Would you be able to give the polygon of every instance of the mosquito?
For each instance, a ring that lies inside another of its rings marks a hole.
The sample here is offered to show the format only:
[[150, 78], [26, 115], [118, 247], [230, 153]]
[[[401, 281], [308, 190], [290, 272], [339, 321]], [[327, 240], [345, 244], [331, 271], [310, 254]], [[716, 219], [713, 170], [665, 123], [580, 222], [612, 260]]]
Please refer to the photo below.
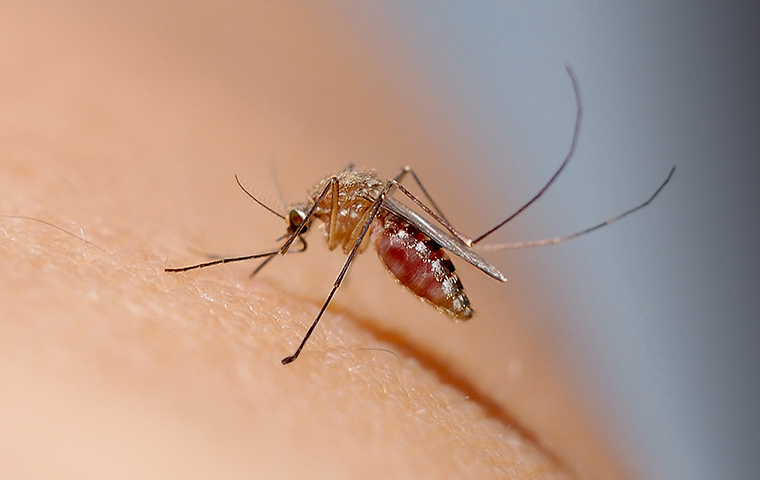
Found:
[[[257, 273], [276, 256], [286, 254], [297, 240], [302, 252], [307, 248], [305, 237], [316, 218], [324, 223], [328, 248], [332, 250], [340, 246], [347, 258], [321, 308], [294, 353], [281, 361], [284, 366], [297, 359], [344, 279], [354, 258], [373, 244], [380, 259], [396, 280], [417, 296], [455, 320], [467, 320], [473, 316], [473, 310], [447, 251], [462, 259], [496, 280], [506, 282], [506, 277], [474, 251], [473, 247], [504, 226], [540, 198], [555, 181], [574, 155], [578, 141], [583, 110], [577, 78], [569, 64], [566, 69], [571, 80], [577, 106], [574, 130], [570, 149], [557, 171], [535, 195], [509, 217], [475, 238], [466, 237], [451, 225], [429, 194], [413, 169], [405, 167], [392, 179], [384, 180], [372, 171], [357, 170], [351, 166], [321, 181], [311, 190], [307, 201], [289, 206], [285, 215], [266, 205], [245, 189], [236, 175], [236, 182], [244, 192], [265, 209], [285, 220], [287, 227], [284, 243], [276, 250], [250, 255], [225, 258], [180, 268], [166, 268], [165, 272], [182, 272], [214, 265], [256, 259], [265, 259], [252, 275]], [[625, 212], [584, 230], [550, 239], [514, 244], [491, 245], [489, 249], [498, 250], [555, 244], [586, 234], [610, 224], [647, 206], [667, 184], [675, 171], [674, 166], [666, 179], [648, 200]], [[426, 203], [406, 188], [402, 181], [410, 175], [424, 196]], [[423, 212], [429, 219], [390, 195], [398, 190]]]

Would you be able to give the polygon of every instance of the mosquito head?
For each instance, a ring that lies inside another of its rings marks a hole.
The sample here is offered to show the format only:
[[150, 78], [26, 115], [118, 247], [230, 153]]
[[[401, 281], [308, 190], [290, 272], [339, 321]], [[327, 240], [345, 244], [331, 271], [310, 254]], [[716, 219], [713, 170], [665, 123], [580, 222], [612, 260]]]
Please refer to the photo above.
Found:
[[[299, 204], [291, 207], [286, 217], [288, 234], [293, 234], [304, 222], [307, 216], [308, 206]], [[299, 234], [305, 233], [308, 229], [311, 222], [308, 220], [305, 226], [304, 224]]]

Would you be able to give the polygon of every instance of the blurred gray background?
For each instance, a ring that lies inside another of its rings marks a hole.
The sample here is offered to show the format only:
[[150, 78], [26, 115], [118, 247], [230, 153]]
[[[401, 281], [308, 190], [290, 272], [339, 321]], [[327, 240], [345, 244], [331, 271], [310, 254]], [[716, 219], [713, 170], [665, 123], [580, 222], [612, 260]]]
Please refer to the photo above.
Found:
[[[587, 375], [615, 436], [616, 447], [650, 479], [755, 479], [760, 468], [759, 361], [758, 254], [760, 243], [758, 164], [760, 157], [760, 50], [755, 40], [760, 24], [757, 8], [723, 2], [532, 2], [422, 2], [389, 4], [375, 0], [350, 13], [369, 16], [379, 32], [406, 44], [403, 60], [424, 71], [431, 93], [446, 100], [480, 156], [475, 176], [509, 178], [510, 198], [528, 198], [554, 171], [569, 145], [575, 106], [563, 65], [570, 62], [579, 77], [586, 110], [577, 157], [555, 187], [515, 225], [516, 232], [500, 234], [494, 241], [530, 240], [570, 232], [622, 211], [648, 197], [675, 164], [678, 169], [672, 182], [652, 206], [618, 225], [575, 242], [571, 249], [547, 257], [521, 252], [508, 255], [527, 255], [557, 292], [556, 309], [568, 303], [560, 296], [572, 291], [580, 311], [566, 313], [566, 323], [552, 326]], [[502, 167], [505, 154], [525, 161]], [[489, 195], [500, 195], [492, 184], [483, 184]]]

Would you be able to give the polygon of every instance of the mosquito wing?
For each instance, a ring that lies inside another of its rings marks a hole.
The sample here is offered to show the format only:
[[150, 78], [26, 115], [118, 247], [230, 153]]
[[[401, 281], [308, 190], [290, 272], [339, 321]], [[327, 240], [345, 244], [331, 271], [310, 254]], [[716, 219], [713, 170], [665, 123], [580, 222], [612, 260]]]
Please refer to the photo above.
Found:
[[465, 243], [434, 225], [411, 209], [393, 198], [386, 197], [382, 206], [392, 213], [407, 220], [418, 229], [435, 241], [442, 247], [461, 258], [493, 278], [503, 282], [507, 280], [499, 271], [471, 250]]

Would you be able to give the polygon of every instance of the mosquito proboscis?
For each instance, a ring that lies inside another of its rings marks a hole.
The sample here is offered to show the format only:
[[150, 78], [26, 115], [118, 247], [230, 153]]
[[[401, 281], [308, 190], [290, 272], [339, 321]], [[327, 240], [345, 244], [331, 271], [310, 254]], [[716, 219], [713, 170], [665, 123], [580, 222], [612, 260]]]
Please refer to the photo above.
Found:
[[[294, 353], [281, 361], [288, 365], [299, 356], [343, 280], [355, 256], [373, 243], [380, 259], [395, 278], [416, 295], [456, 320], [467, 320], [474, 314], [463, 286], [446, 251], [464, 260], [492, 278], [504, 282], [506, 277], [474, 251], [473, 247], [508, 223], [542, 196], [555, 181], [574, 155], [578, 142], [583, 110], [577, 78], [571, 67], [567, 65], [566, 69], [572, 83], [577, 107], [572, 141], [566, 157], [549, 181], [529, 200], [511, 215], [482, 234], [473, 238], [465, 236], [451, 225], [431, 197], [415, 172], [406, 166], [392, 179], [384, 180], [372, 171], [355, 170], [352, 166], [319, 182], [311, 191], [307, 201], [289, 206], [285, 215], [266, 205], [245, 189], [236, 176], [239, 187], [261, 206], [286, 221], [287, 230], [284, 243], [278, 248], [264, 253], [220, 259], [180, 268], [166, 268], [166, 272], [180, 272], [221, 264], [261, 258], [266, 259], [253, 273], [257, 273], [276, 256], [286, 254], [297, 239], [301, 244], [300, 252], [307, 249], [304, 237], [315, 218], [325, 223], [328, 248], [332, 250], [340, 246], [347, 258], [321, 308]], [[482, 249], [499, 250], [553, 244], [572, 239], [608, 225], [648, 205], [670, 180], [675, 170], [674, 166], [666, 179], [648, 200], [625, 212], [584, 230], [556, 238], [516, 244], [485, 245]], [[411, 176], [423, 194], [425, 202], [407, 189], [402, 182], [407, 175]], [[391, 195], [397, 189], [425, 214], [420, 214]]]

